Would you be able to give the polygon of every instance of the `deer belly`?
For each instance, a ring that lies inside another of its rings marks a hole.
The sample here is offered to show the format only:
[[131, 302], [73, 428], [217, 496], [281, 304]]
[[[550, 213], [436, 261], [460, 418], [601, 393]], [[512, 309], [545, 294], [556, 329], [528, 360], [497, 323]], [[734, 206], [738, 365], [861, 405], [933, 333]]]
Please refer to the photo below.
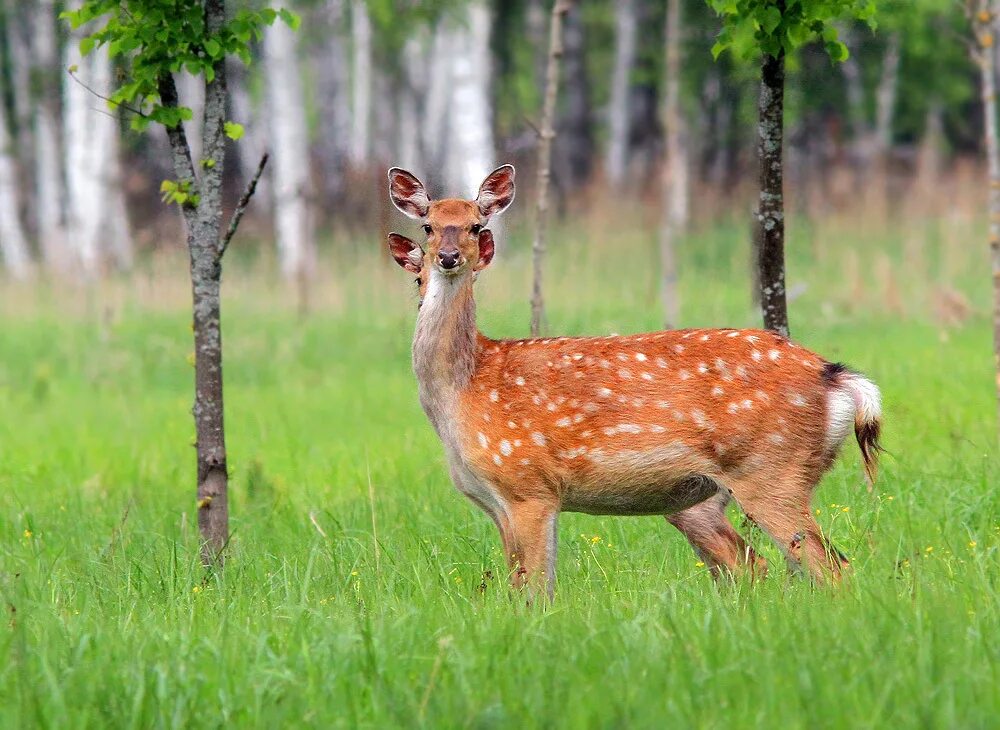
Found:
[[567, 486], [562, 498], [562, 511], [579, 512], [597, 515], [660, 515], [678, 512], [700, 503], [718, 492], [720, 486], [710, 477], [702, 475], [664, 476], [660, 480], [646, 481], [615, 481], [613, 475], [607, 475], [607, 481], [602, 482], [591, 479]]

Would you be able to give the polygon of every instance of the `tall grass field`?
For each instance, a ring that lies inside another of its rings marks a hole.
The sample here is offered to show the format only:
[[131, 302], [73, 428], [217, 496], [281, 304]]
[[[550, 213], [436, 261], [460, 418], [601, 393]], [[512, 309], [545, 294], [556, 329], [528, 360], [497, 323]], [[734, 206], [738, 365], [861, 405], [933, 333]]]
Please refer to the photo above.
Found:
[[[431, 728], [780, 728], [996, 728], [1000, 714], [1000, 477], [989, 322], [989, 278], [981, 224], [929, 221], [878, 229], [796, 224], [789, 239], [792, 336], [807, 347], [866, 372], [884, 391], [886, 456], [875, 491], [867, 492], [852, 439], [813, 501], [820, 524], [853, 564], [847, 581], [822, 588], [788, 574], [780, 554], [734, 512], [733, 521], [771, 561], [766, 579], [715, 584], [682, 537], [662, 519], [561, 515], [555, 604], [529, 606], [510, 590], [494, 524], [450, 485], [441, 448], [418, 404], [408, 355], [416, 302], [413, 278], [392, 265], [378, 235], [339, 237], [329, 243], [304, 316], [269, 264], [236, 244], [223, 281], [226, 399], [233, 533], [224, 572], [206, 576], [198, 561], [193, 448], [191, 342], [184, 258], [173, 253], [151, 258], [136, 277], [88, 289], [0, 287], [0, 728], [426, 727]], [[561, 334], [629, 333], [659, 328], [655, 225], [624, 232], [599, 221], [568, 223], [553, 231], [548, 261], [549, 332]], [[755, 327], [746, 253], [748, 225], [717, 222], [688, 235], [679, 251], [684, 325]], [[494, 264], [479, 281], [479, 325], [490, 336], [523, 336], [527, 332], [530, 261], [526, 233], [515, 225], [503, 234]]]

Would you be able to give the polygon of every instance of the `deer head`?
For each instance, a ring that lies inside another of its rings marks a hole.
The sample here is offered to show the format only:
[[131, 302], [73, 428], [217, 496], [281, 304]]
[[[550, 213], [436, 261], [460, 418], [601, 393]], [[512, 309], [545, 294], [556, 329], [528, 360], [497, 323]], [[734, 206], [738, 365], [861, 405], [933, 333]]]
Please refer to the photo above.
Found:
[[421, 221], [426, 238], [423, 246], [398, 233], [389, 233], [389, 246], [392, 256], [401, 267], [416, 275], [422, 300], [432, 272], [448, 277], [473, 276], [491, 263], [495, 248], [492, 234], [486, 227], [490, 218], [504, 211], [514, 199], [514, 167], [508, 164], [498, 168], [488, 175], [481, 185], [476, 200], [450, 199], [431, 201], [422, 182], [410, 172], [394, 167], [388, 171], [390, 197], [396, 207], [407, 216]]

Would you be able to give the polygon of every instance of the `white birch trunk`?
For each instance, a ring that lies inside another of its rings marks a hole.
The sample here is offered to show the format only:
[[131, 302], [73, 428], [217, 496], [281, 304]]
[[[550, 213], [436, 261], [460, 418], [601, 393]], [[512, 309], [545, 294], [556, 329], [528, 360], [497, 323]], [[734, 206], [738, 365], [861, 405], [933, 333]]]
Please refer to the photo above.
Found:
[[59, 111], [59, 61], [56, 31], [56, 12], [54, 0], [38, 0], [33, 17], [33, 74], [36, 85], [34, 108], [35, 162], [36, 176], [36, 228], [43, 257], [47, 266], [58, 271], [68, 271], [71, 265], [66, 247], [63, 213], [64, 201], [61, 161]]
[[444, 48], [435, 49], [447, 58], [450, 75], [449, 96], [446, 104], [448, 128], [445, 149], [445, 179], [450, 195], [474, 198], [481, 182], [494, 166], [495, 153], [492, 129], [492, 112], [490, 96], [491, 62], [489, 41], [492, 19], [486, 3], [476, 0], [467, 5], [465, 24], [451, 26], [446, 36]]
[[122, 188], [118, 119], [101, 97], [109, 97], [113, 86], [111, 61], [106, 47], [95, 48], [86, 58], [80, 55], [78, 44], [88, 29], [78, 29], [71, 36], [65, 50], [65, 66], [76, 68], [75, 79], [67, 74], [64, 78], [64, 145], [66, 165], [66, 192], [68, 233], [67, 239], [79, 271], [88, 279], [98, 274], [105, 259], [113, 259], [119, 267], [126, 268], [131, 264], [131, 250], [124, 192]]
[[876, 155], [883, 160], [888, 155], [892, 142], [892, 129], [898, 86], [898, 76], [900, 60], [900, 50], [901, 40], [898, 33], [892, 33], [888, 37], [880, 79], [876, 91], [876, 116], [875, 133]]
[[352, 104], [351, 134], [349, 152], [351, 164], [356, 168], [360, 168], [368, 164], [371, 144], [370, 128], [371, 124], [372, 90], [372, 38], [371, 23], [364, 0], [351, 0], [351, 31], [353, 47]]
[[676, 248], [677, 241], [686, 224], [688, 212], [688, 165], [685, 142], [686, 131], [680, 103], [680, 49], [682, 33], [680, 0], [668, 0], [665, 36], [665, 65], [663, 119], [666, 137], [666, 158], [663, 170], [663, 205], [660, 235], [661, 295], [664, 312], [664, 321], [667, 328], [676, 327], [679, 319], [679, 297], [677, 291]]
[[282, 23], [276, 23], [265, 31], [264, 50], [271, 123], [275, 230], [281, 270], [284, 275], [301, 283], [311, 274], [314, 260], [314, 245], [309, 188], [310, 172], [307, 122], [301, 72], [296, 54], [296, 33]]
[[[250, 90], [253, 74], [260, 66], [254, 65], [248, 68], [237, 58], [228, 58], [227, 63], [227, 83], [232, 120], [243, 125], [245, 132], [236, 145], [238, 155], [240, 180], [250, 180], [255, 173], [261, 158], [267, 149], [268, 125], [269, 121], [265, 115], [265, 104], [252, 98]], [[270, 182], [265, 175], [259, 180], [253, 206], [260, 212], [270, 211], [271, 201]]]
[[[13, 154], [11, 138], [5, 104], [0, 103], [0, 251], [6, 271], [15, 279], [26, 279], [32, 274], [32, 268], [27, 239], [20, 217], [20, 205], [18, 197], [19, 185], [16, 161]], [[4, 95], [4, 79], [0, 74], [0, 100]]]
[[197, 167], [202, 159], [203, 151], [202, 131], [206, 104], [204, 79], [199, 76], [194, 76], [186, 71], [182, 71], [175, 75], [177, 85], [180, 104], [192, 110], [192, 118], [183, 124], [188, 139], [193, 162]]
[[629, 148], [629, 106], [630, 76], [635, 60], [637, 37], [637, 16], [634, 0], [622, 0], [615, 4], [615, 17], [616, 23], [614, 60], [611, 83], [611, 97], [608, 115], [609, 125], [609, 138], [606, 163], [606, 171], [609, 182], [615, 186], [621, 185], [624, 180], [628, 164]]
[[403, 49], [405, 73], [398, 86], [396, 147], [395, 156], [399, 165], [408, 170], [424, 170], [423, 146], [420, 134], [421, 121], [420, 106], [420, 99], [425, 96], [425, 85], [427, 77], [427, 55], [423, 45], [424, 33], [410, 35], [406, 41]]
[[332, 198], [342, 193], [345, 167], [348, 155], [352, 124], [350, 86], [351, 77], [347, 38], [345, 0], [326, 0], [319, 11], [327, 37], [311, 58], [316, 86], [316, 103], [319, 116], [322, 121], [320, 131], [315, 143], [322, 170], [321, 183], [326, 198]]

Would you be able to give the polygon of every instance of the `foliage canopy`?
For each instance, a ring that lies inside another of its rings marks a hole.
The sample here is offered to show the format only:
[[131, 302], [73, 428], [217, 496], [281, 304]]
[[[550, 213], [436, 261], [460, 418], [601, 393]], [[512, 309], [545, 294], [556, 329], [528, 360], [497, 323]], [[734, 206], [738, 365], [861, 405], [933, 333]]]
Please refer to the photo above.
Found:
[[213, 31], [206, 22], [205, 4], [200, 0], [86, 0], [79, 9], [61, 14], [76, 29], [96, 21], [98, 27], [80, 40], [81, 54], [86, 55], [98, 46], [107, 45], [110, 56], [128, 58], [131, 70], [110, 97], [110, 102], [135, 111], [133, 126], [141, 130], [152, 120], [171, 128], [192, 117], [191, 109], [183, 107], [168, 107], [159, 102], [158, 83], [163, 75], [186, 71], [194, 75], [204, 75], [207, 82], [214, 80], [216, 65], [232, 54], [250, 64], [250, 42], [261, 40], [264, 26], [273, 24], [278, 17], [295, 29], [300, 19], [288, 10], [267, 8], [240, 10]]
[[840, 40], [834, 20], [852, 18], [866, 22], [870, 27], [875, 28], [875, 0], [707, 0], [710, 7], [722, 18], [723, 26], [711, 51], [716, 58], [727, 48], [743, 58], [753, 57], [758, 52], [774, 56], [790, 53], [809, 42], [820, 39], [832, 61], [844, 61], [848, 56], [847, 46]]

